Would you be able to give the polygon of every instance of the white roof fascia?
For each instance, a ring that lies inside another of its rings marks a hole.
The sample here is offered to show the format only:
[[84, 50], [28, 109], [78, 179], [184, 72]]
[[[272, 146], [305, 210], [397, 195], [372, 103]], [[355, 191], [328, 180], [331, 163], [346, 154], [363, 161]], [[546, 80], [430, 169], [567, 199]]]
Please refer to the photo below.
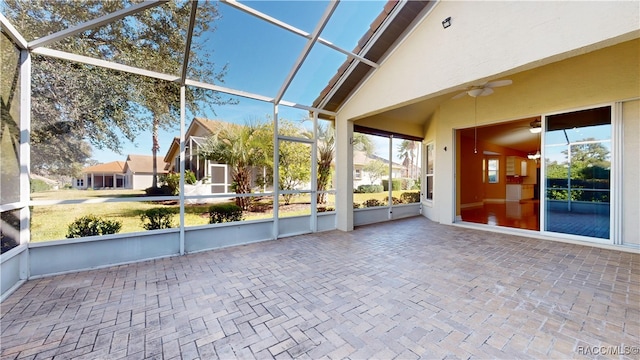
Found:
[[192, 1], [191, 6], [190, 17], [188, 26], [184, 57], [183, 58], [181, 74], [180, 79], [180, 84], [184, 85], [185, 83], [187, 72], [190, 55], [193, 31], [194, 29], [198, 3], [197, 1]]
[[[402, 37], [396, 42], [394, 47], [389, 49], [389, 51], [381, 57], [380, 63], [383, 64], [388, 58], [392, 56], [395, 52], [416, 29], [418, 25], [427, 19], [431, 13], [443, 0], [438, 0], [431, 6], [427, 6], [427, 8], [422, 10], [418, 15], [411, 23], [407, 29], [409, 30], [402, 33]], [[360, 87], [375, 73], [371, 72], [361, 80], [360, 85], [356, 90], [345, 99], [343, 103], [338, 109], [339, 109], [345, 104], [358, 92]], [[329, 96], [328, 94], [327, 96], [319, 106], [324, 106], [328, 100]], [[332, 96], [335, 91], [333, 89], [328, 93]], [[409, 0], [400, 0], [403, 5]], [[347, 71], [351, 72], [353, 68], [349, 67]], [[345, 79], [340, 79], [340, 83], [341, 85]], [[382, 24], [386, 28], [389, 24]], [[376, 36], [376, 41], [377, 39], [379, 36]]]
[[6, 34], [18, 47], [25, 50], [28, 49], [28, 43], [26, 40], [18, 31], [9, 21], [5, 16], [0, 13], [0, 23], [2, 26], [3, 31], [2, 32]]
[[340, 0], [330, 2], [313, 32], [310, 40], [308, 40], [298, 58], [286, 78], [283, 84], [275, 98], [273, 103], [278, 104], [291, 83], [294, 77], [297, 73], [319, 37], [322, 31], [328, 22], [336, 8]]
[[46, 48], [39, 48], [32, 50], [32, 53], [66, 60], [85, 64], [92, 65], [114, 70], [135, 74], [158, 79], [174, 82], [179, 80], [178, 76], [161, 73], [112, 62], [94, 58]]
[[[391, 13], [387, 17], [369, 41], [365, 45], [360, 51], [361, 54], [367, 52], [375, 43], [384, 31], [390, 24], [395, 17], [405, 4], [408, 0], [401, 0], [393, 9]], [[317, 107], [323, 108], [329, 100], [342, 85], [348, 76], [356, 67], [357, 63], [352, 62], [348, 67], [344, 74], [340, 78], [325, 97], [320, 103]]]
[[90, 21], [80, 24], [35, 40], [27, 44], [31, 50], [32, 49], [45, 46], [51, 43], [56, 42], [65, 38], [109, 23], [139, 12], [168, 2], [168, 0], [155, 0], [153, 1], [145, 1], [127, 8], [119, 10], [110, 14], [105, 15]]
[[[279, 20], [258, 11], [250, 7], [240, 3], [235, 0], [221, 0], [221, 2], [234, 7], [249, 14], [289, 31], [311, 40], [311, 34]], [[372, 67], [376, 68], [380, 65], [372, 61], [350, 51], [343, 49], [324, 39], [319, 37], [317, 41], [322, 44], [334, 50], [344, 54], [350, 58], [356, 59]]]

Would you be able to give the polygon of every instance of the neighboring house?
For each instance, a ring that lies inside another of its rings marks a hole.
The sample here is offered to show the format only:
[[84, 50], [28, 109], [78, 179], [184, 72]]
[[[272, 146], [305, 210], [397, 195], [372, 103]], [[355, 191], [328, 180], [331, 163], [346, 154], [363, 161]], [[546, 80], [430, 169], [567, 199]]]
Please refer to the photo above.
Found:
[[[224, 122], [195, 117], [192, 121], [185, 134], [185, 169], [193, 172], [196, 176], [197, 180], [210, 184], [211, 188], [211, 193], [228, 193], [232, 192], [231, 187], [232, 180], [231, 175], [231, 169], [228, 165], [219, 163], [206, 159], [199, 154], [200, 148], [206, 143], [207, 138], [215, 134]], [[164, 157], [165, 169], [170, 172], [180, 172], [180, 138], [174, 138], [167, 152]]]
[[[388, 167], [390, 162], [388, 160], [373, 154], [369, 155], [362, 151], [354, 151], [353, 162], [354, 169], [353, 178], [353, 187], [356, 188], [361, 185], [381, 185], [383, 179], [387, 179], [387, 175], [372, 179], [371, 174], [364, 169], [366, 165], [373, 161], [380, 161]], [[406, 168], [402, 165], [392, 161], [392, 178], [401, 178], [406, 172]]]
[[[117, 161], [90, 166], [82, 170], [82, 177], [73, 179], [72, 186], [77, 189], [146, 189], [152, 185], [153, 165], [153, 157], [146, 155], [128, 155], [125, 162]], [[157, 172], [158, 176], [167, 173], [164, 162], [161, 158], [157, 160]]]
[[[130, 189], [145, 189], [152, 186], [153, 170], [153, 156], [143, 155], [128, 155], [124, 168], [125, 180], [125, 188]], [[157, 157], [156, 162], [157, 175], [159, 176], [168, 173], [165, 169], [166, 164], [161, 157]]]
[[72, 185], [74, 188], [81, 189], [101, 189], [110, 188], [114, 189], [125, 188], [125, 183], [124, 170], [125, 162], [119, 161], [112, 161], [114, 162], [105, 163], [87, 167], [82, 170], [82, 177], [74, 179]]

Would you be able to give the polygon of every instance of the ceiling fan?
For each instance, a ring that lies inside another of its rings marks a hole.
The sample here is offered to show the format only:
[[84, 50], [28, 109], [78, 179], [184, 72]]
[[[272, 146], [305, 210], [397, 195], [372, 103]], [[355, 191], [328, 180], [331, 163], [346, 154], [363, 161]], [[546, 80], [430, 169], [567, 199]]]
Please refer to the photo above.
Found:
[[512, 80], [504, 79], [506, 80], [500, 80], [488, 82], [478, 86], [473, 86], [462, 92], [453, 97], [452, 99], [458, 99], [467, 95], [475, 98], [479, 96], [488, 96], [494, 92], [493, 88], [510, 85], [512, 84]]
[[534, 134], [540, 133], [542, 129], [541, 126], [541, 120], [539, 119], [537, 119], [529, 123], [529, 131]]

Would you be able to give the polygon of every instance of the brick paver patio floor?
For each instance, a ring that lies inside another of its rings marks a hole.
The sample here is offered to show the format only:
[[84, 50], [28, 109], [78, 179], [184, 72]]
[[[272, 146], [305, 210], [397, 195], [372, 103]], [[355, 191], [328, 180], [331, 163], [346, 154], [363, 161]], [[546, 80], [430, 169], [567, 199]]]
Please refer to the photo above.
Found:
[[602, 352], [622, 352], [614, 357], [636, 359], [640, 341], [640, 255], [439, 225], [420, 217], [361, 227], [350, 233], [332, 231], [225, 249], [28, 281], [1, 305], [1, 359], [25, 358], [86, 359], [150, 358], [161, 359], [263, 358], [399, 359], [428, 358], [587, 358]]

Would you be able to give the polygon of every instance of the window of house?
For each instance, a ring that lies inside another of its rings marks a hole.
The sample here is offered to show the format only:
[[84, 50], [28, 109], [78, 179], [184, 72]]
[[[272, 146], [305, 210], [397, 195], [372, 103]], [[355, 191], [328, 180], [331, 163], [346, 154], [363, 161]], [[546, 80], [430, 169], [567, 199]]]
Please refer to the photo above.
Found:
[[355, 177], [356, 179], [360, 179], [362, 178], [361, 169], [355, 169]]
[[427, 200], [433, 200], [433, 195], [434, 173], [434, 159], [435, 155], [434, 148], [434, 143], [430, 143], [426, 145], [426, 157], [425, 155], [426, 161], [426, 187], [425, 196]]
[[76, 182], [76, 187], [83, 187], [84, 185], [84, 180], [82, 179], [77, 179]]
[[498, 183], [499, 181], [499, 160], [496, 158], [490, 158], [487, 162], [487, 175], [488, 183]]

